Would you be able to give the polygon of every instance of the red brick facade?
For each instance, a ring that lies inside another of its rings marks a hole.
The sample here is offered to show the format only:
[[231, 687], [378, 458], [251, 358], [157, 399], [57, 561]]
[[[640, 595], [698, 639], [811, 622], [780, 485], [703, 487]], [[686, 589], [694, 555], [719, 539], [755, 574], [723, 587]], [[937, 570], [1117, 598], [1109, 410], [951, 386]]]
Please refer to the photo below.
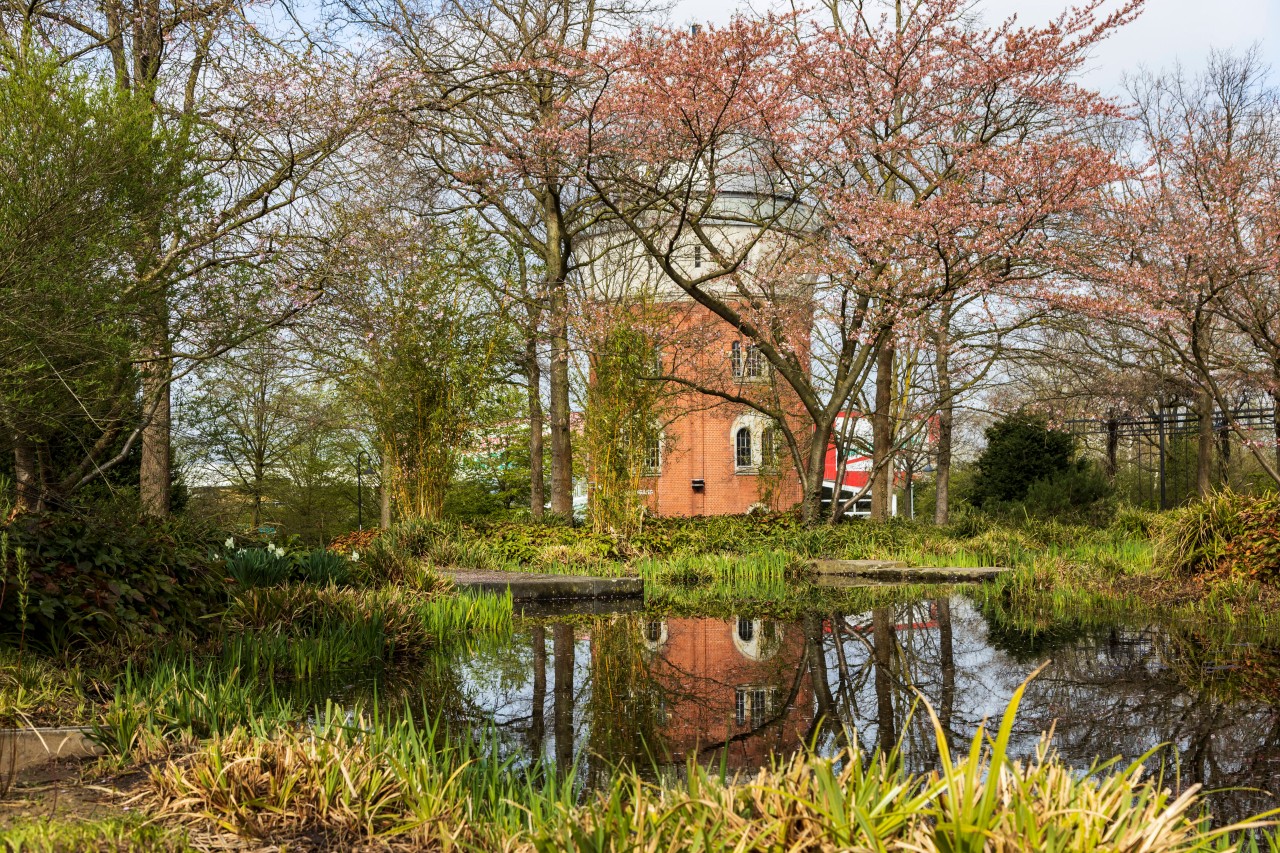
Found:
[[[716, 396], [690, 390], [669, 402], [658, 475], [645, 479], [642, 486], [649, 509], [659, 516], [692, 516], [742, 514], [759, 504], [781, 511], [799, 503], [802, 495], [799, 479], [781, 435], [769, 429], [769, 421], [745, 404], [728, 402]], [[684, 303], [672, 309], [668, 323], [668, 337], [663, 347], [664, 368], [683, 378], [748, 399], [766, 401], [793, 413], [797, 409], [789, 387], [772, 374], [766, 361], [727, 323], [696, 304]], [[739, 431], [746, 429], [751, 441], [749, 464], [741, 464]], [[797, 434], [803, 434], [798, 416], [787, 417]], [[796, 335], [805, 342], [801, 360], [807, 364], [808, 335]], [[775, 435], [772, 451], [765, 445], [771, 435]]]
[[665, 721], [660, 731], [671, 758], [677, 765], [692, 755], [728, 746], [727, 764], [734, 768], [752, 768], [766, 765], [773, 754], [786, 755], [801, 747], [815, 720], [815, 708], [810, 674], [805, 659], [805, 641], [800, 626], [757, 619], [722, 620], [704, 617], [641, 623], [649, 647], [660, 656], [654, 660], [650, 674], [661, 687], [665, 702]]

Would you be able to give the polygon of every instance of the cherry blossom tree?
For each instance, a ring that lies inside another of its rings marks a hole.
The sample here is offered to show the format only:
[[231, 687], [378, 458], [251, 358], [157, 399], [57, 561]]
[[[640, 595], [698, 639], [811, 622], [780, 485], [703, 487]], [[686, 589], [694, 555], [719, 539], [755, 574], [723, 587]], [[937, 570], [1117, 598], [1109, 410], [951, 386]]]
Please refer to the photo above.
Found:
[[[894, 340], [922, 335], [940, 301], [963, 294], [1000, 292], [1019, 298], [1056, 297], [1083, 261], [1070, 236], [1091, 213], [1098, 192], [1126, 174], [1095, 130], [1122, 115], [1116, 103], [1080, 86], [1074, 79], [1093, 46], [1138, 13], [1140, 1], [1105, 16], [1098, 1], [1067, 11], [1046, 27], [1023, 27], [1011, 20], [986, 30], [974, 27], [960, 0], [925, 0], [911, 4], [834, 4], [830, 23], [801, 17], [737, 20], [727, 27], [687, 33], [644, 32], [612, 45], [595, 58], [606, 79], [600, 95], [585, 105], [587, 179], [611, 214], [628, 229], [676, 288], [751, 340], [804, 411], [803, 430], [780, 422], [803, 485], [805, 518], [816, 520], [833, 424], [868, 380], [879, 374], [887, 392], [876, 395], [878, 473], [890, 470], [886, 421], [892, 396]], [[810, 329], [828, 328], [823, 367], [806, 365]], [[701, 383], [696, 390], [751, 406], [751, 399]], [[885, 513], [890, 482], [885, 475], [873, 502]], [[812, 323], [795, 323], [800, 311], [811, 311]], [[688, 263], [700, 252], [711, 264]]]
[[1280, 301], [1275, 297], [1280, 278], [1280, 105], [1255, 54], [1238, 57], [1216, 54], [1203, 74], [1191, 78], [1179, 70], [1163, 76], [1143, 75], [1131, 83], [1137, 110], [1137, 153], [1147, 161], [1142, 180], [1133, 182], [1118, 215], [1131, 260], [1109, 295], [1115, 298], [1131, 328], [1162, 349], [1194, 388], [1194, 407], [1200, 419], [1200, 458], [1197, 481], [1201, 497], [1211, 489], [1210, 468], [1215, 440], [1213, 418], [1218, 409], [1267, 475], [1280, 484], [1280, 451], [1234, 417], [1238, 399], [1269, 394], [1280, 425], [1280, 404], [1276, 403], [1280, 368]]

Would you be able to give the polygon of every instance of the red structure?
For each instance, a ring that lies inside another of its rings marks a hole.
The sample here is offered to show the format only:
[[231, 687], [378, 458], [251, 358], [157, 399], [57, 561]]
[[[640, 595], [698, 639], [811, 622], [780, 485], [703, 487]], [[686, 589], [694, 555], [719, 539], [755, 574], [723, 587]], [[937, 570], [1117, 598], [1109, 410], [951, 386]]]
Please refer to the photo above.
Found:
[[719, 750], [728, 747], [727, 766], [750, 769], [766, 765], [771, 754], [788, 754], [800, 748], [815, 719], [815, 705], [801, 626], [745, 617], [733, 620], [691, 618], [641, 622], [645, 644], [656, 654], [650, 672], [665, 699], [665, 722], [660, 731], [673, 762], [678, 764], [691, 756], [719, 758]]
[[[651, 473], [641, 485], [651, 512], [663, 516], [689, 516], [743, 514], [760, 505], [772, 510], [785, 510], [801, 500], [801, 486], [782, 435], [770, 420], [747, 405], [691, 390], [680, 395], [668, 407], [678, 414], [665, 425], [659, 446], [649, 452]], [[673, 303], [663, 350], [665, 368], [704, 387], [714, 387], [745, 399], [758, 400], [790, 412], [796, 409], [786, 384], [772, 375], [769, 364], [746, 338], [708, 310], [694, 303]], [[800, 417], [789, 416], [794, 430], [803, 435]], [[808, 334], [795, 336], [804, 339], [807, 348]]]

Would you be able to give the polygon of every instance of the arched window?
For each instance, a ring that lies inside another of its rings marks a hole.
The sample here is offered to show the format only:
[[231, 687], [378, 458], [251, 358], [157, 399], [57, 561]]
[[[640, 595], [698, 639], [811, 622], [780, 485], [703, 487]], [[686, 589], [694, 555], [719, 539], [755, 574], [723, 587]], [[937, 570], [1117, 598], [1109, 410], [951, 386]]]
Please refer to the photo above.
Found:
[[774, 427], [766, 427], [762, 430], [761, 445], [761, 467], [768, 469], [776, 468], [778, 452], [777, 443], [777, 434]]
[[735, 433], [735, 466], [740, 469], [753, 467], [752, 436], [749, 427], [742, 427]]
[[755, 633], [755, 625], [753, 620], [739, 616], [738, 620], [737, 631], [739, 639], [746, 644], [750, 642], [754, 639]]
[[663, 627], [662, 623], [658, 621], [650, 621], [646, 623], [646, 639], [651, 643], [660, 643], [662, 639]]

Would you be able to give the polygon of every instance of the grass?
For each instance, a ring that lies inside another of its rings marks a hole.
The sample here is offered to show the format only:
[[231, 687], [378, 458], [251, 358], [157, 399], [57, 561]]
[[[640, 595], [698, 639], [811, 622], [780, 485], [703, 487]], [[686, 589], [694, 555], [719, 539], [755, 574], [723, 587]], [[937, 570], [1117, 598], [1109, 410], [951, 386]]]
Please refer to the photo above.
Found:
[[375, 841], [434, 847], [445, 842], [517, 835], [540, 812], [572, 802], [573, 785], [547, 778], [538, 770], [517, 772], [515, 757], [499, 758], [494, 744], [485, 740], [452, 739], [436, 724], [421, 724], [409, 713], [390, 721], [375, 715], [350, 718], [346, 711], [330, 704], [315, 726], [305, 730], [283, 728], [267, 736], [242, 728], [213, 739], [197, 752], [153, 771], [145, 802], [154, 812], [199, 824], [210, 818], [239, 833], [282, 841], [330, 848]]
[[85, 677], [80, 667], [72, 661], [46, 658], [32, 652], [0, 647], [0, 727], [12, 727], [24, 725], [28, 720], [39, 719], [53, 725], [75, 723], [84, 718], [91, 704], [84, 694]]
[[114, 853], [152, 853], [159, 850], [168, 853], [183, 853], [193, 850], [184, 833], [150, 824], [137, 815], [92, 820], [56, 819], [25, 817], [7, 824], [0, 840], [0, 850], [4, 853], [71, 853], [75, 851], [110, 851]]
[[[1024, 685], [1015, 694], [995, 733], [980, 728], [964, 754], [952, 756], [933, 711], [941, 772], [908, 775], [895, 757], [850, 751], [831, 759], [802, 753], [747, 778], [733, 778], [691, 762], [682, 779], [654, 783], [622, 770], [601, 790], [580, 800], [572, 779], [558, 779], [543, 765], [521, 771], [482, 738], [456, 740], [407, 716], [392, 722], [373, 716], [353, 719], [331, 706], [314, 727], [262, 733], [239, 728], [209, 741], [197, 752], [154, 769], [141, 800], [152, 813], [199, 827], [215, 826], [270, 843], [322, 848], [376, 843], [390, 848], [611, 851], [650, 850], [823, 850], [940, 851], [1088, 850], [1201, 851], [1257, 848], [1243, 833], [1264, 828], [1264, 819], [1213, 829], [1201, 817], [1199, 792], [1193, 787], [1175, 796], [1138, 761], [1124, 767], [1102, 765], [1083, 775], [1060, 762], [1044, 742], [1032, 761], [1014, 762], [1006, 751]], [[1263, 835], [1262, 849], [1277, 849], [1273, 839]]]
[[425, 627], [429, 634], [443, 644], [454, 642], [479, 634], [494, 637], [509, 636], [513, 626], [513, 605], [510, 590], [498, 595], [487, 593], [465, 593], [435, 598], [419, 611]]
[[166, 753], [175, 742], [191, 742], [245, 726], [266, 732], [304, 719], [305, 709], [274, 689], [272, 684], [249, 676], [239, 669], [226, 669], [215, 661], [202, 664], [189, 661], [159, 661], [142, 671], [129, 664], [114, 685], [114, 696], [94, 724], [91, 734], [109, 753], [123, 760], [137, 760], [146, 756]]

